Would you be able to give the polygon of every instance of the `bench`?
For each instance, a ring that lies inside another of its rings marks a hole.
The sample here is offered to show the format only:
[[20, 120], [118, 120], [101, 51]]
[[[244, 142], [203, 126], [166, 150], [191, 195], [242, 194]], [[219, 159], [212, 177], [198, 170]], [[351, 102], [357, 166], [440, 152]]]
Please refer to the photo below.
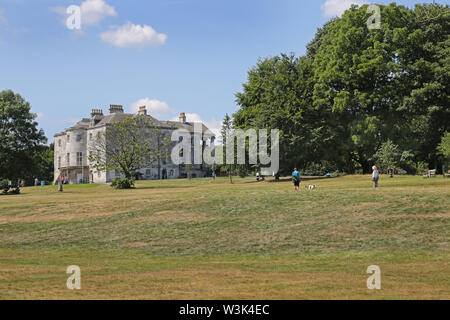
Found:
[[450, 178], [450, 170], [448, 170], [448, 172], [444, 174], [444, 177], [449, 178]]
[[430, 169], [432, 170], [427, 170], [426, 174], [423, 175], [423, 177], [427, 177], [429, 178], [433, 177], [431, 176], [436, 177], [436, 169]]

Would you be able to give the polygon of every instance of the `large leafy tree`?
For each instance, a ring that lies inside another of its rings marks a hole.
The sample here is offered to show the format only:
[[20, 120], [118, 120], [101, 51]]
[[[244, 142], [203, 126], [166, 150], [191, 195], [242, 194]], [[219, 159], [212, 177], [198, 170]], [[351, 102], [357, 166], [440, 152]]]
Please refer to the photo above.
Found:
[[30, 183], [33, 178], [38, 178], [38, 180], [42, 180], [46, 181], [50, 183], [54, 180], [54, 145], [53, 143], [49, 145], [41, 145], [37, 147], [32, 156], [33, 164], [30, 168], [30, 174], [28, 177]]
[[126, 118], [107, 127], [105, 132], [99, 134], [91, 145], [89, 159], [95, 169], [99, 171], [116, 170], [128, 179], [132, 179], [137, 170], [154, 165], [160, 160], [168, 158], [169, 153], [170, 137], [164, 135], [150, 117], [139, 115]]
[[450, 37], [449, 33], [450, 27], [450, 10], [448, 6], [426, 4], [416, 6], [414, 12], [415, 28], [405, 40], [407, 44], [400, 52], [401, 62], [404, 75], [404, 85], [407, 89], [399, 109], [405, 116], [409, 130], [405, 134], [408, 138], [408, 147], [416, 151], [419, 160], [428, 162], [429, 166], [433, 168], [440, 168], [439, 158], [436, 147], [444, 133], [450, 129]]
[[0, 177], [14, 180], [24, 178], [29, 178], [36, 159], [35, 154], [44, 142], [47, 142], [43, 131], [37, 128], [36, 114], [30, 112], [30, 104], [19, 95], [10, 90], [0, 92]]
[[320, 110], [313, 108], [311, 98], [312, 88], [310, 59], [304, 58], [296, 58], [292, 55], [283, 54], [279, 57], [274, 57], [258, 61], [257, 65], [249, 71], [247, 83], [243, 85], [243, 92], [236, 94], [236, 101], [241, 107], [233, 116], [233, 123], [235, 128], [276, 129], [280, 129], [280, 171], [289, 172], [293, 167], [305, 165], [312, 158], [320, 159], [333, 133], [327, 131], [328, 116]]
[[[347, 138], [342, 141], [351, 146], [351, 157], [361, 165], [365, 171], [369, 171], [371, 156], [385, 139], [397, 141], [403, 148], [413, 149], [418, 159], [425, 159], [431, 162], [436, 160], [435, 147], [449, 123], [448, 76], [450, 67], [448, 58], [449, 16], [448, 7], [424, 5], [418, 6], [413, 10], [393, 4], [381, 7], [381, 29], [369, 30], [366, 25], [367, 5], [360, 8], [353, 7], [340, 18], [327, 25], [313, 59], [315, 83], [313, 103], [319, 108], [330, 107], [331, 111], [338, 114], [341, 122], [346, 124]], [[432, 11], [441, 11], [441, 15], [431, 20], [423, 18]]]
[[449, 6], [431, 5], [418, 5], [414, 10], [392, 4], [388, 6], [381, 6], [381, 29], [369, 29], [366, 24], [369, 17], [366, 5], [359, 8], [354, 6], [340, 17], [327, 22], [318, 32], [307, 48], [306, 56], [298, 58], [288, 54], [261, 60], [249, 71], [248, 80], [243, 86], [243, 91], [235, 96], [240, 109], [234, 114], [234, 123], [236, 127], [280, 128], [280, 165], [285, 169], [294, 165], [302, 167], [315, 162], [331, 163], [338, 169], [352, 172], [358, 167], [369, 173], [373, 156], [384, 141], [392, 140], [403, 150], [412, 150], [416, 161], [424, 161], [437, 168], [438, 157], [436, 147], [443, 133], [449, 129], [449, 78], [450, 71], [449, 50]]
[[390, 138], [394, 139], [400, 134], [402, 112], [397, 110], [401, 102], [400, 97], [407, 92], [401, 92], [402, 86], [398, 87], [398, 82], [403, 83], [401, 76], [403, 71], [399, 65], [399, 55], [396, 49], [399, 45], [397, 38], [406, 37], [410, 33], [413, 14], [406, 8], [399, 6], [381, 6], [381, 13], [382, 21], [380, 29], [371, 30], [367, 28], [367, 6], [363, 6], [359, 9], [355, 6], [344, 13], [342, 17], [327, 25], [319, 46], [313, 59], [315, 85], [314, 90], [313, 103], [317, 108], [326, 109], [337, 116], [340, 122], [345, 128], [345, 135], [341, 135], [336, 145], [343, 150], [347, 149], [348, 153], [347, 157], [357, 162], [368, 173], [371, 165], [369, 160], [384, 139]]

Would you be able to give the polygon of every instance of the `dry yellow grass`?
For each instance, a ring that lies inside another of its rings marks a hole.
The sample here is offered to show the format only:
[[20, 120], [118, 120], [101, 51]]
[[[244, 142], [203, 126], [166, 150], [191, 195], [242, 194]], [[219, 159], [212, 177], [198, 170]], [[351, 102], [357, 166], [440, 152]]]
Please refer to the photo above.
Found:
[[[139, 182], [135, 190], [113, 190], [107, 186], [68, 186], [61, 195], [54, 186], [26, 188], [21, 196], [0, 196], [0, 299], [450, 299], [450, 254], [449, 247], [450, 213], [450, 179], [410, 177], [397, 177], [393, 179], [380, 179], [380, 190], [372, 190], [368, 176], [352, 176], [339, 178], [313, 181], [319, 189], [294, 192], [290, 182], [271, 182], [257, 183], [251, 179], [236, 179], [233, 185], [227, 184], [227, 179], [160, 181]], [[366, 286], [366, 267], [373, 264], [379, 265], [382, 273], [382, 290], [368, 290]], [[66, 268], [70, 265], [79, 265], [82, 273], [82, 290], [66, 289]]]

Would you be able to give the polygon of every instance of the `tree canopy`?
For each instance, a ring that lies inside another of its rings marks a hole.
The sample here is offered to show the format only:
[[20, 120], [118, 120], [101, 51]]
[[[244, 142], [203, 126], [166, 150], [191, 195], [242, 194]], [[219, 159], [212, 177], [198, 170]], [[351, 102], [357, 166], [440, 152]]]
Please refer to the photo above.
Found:
[[142, 115], [128, 117], [122, 121], [116, 122], [107, 128], [105, 132], [99, 134], [95, 139], [89, 151], [89, 159], [92, 163], [94, 168], [99, 171], [115, 170], [124, 175], [126, 179], [131, 179], [137, 170], [153, 165], [159, 161], [167, 158], [169, 154], [168, 149], [170, 142], [170, 138], [163, 135], [150, 118]]
[[439, 167], [439, 157], [436, 148], [444, 132], [448, 131], [450, 124], [449, 77], [450, 73], [449, 16], [448, 6], [434, 5], [418, 5], [413, 9], [393, 4], [386, 6], [380, 5], [382, 19], [380, 29], [368, 29], [366, 22], [369, 16], [366, 4], [361, 7], [353, 6], [340, 17], [330, 21], [317, 31], [316, 35], [308, 46], [305, 57], [296, 57], [291, 53], [259, 60], [248, 74], [248, 81], [243, 86], [242, 92], [236, 94], [236, 101], [240, 108], [233, 116], [234, 128], [280, 128], [280, 163], [282, 171], [288, 172], [295, 166], [302, 168], [319, 163], [324, 167], [353, 173], [358, 168], [369, 173], [374, 155], [384, 142], [391, 140], [402, 150], [411, 150], [416, 162], [425, 161], [434, 167]]
[[[30, 112], [30, 104], [19, 95], [10, 90], [0, 91], [0, 177], [12, 180], [21, 179], [31, 179], [43, 172], [48, 175], [48, 171], [41, 167], [37, 158], [43, 157], [42, 151], [47, 147], [42, 145], [47, 141], [42, 130], [38, 129], [36, 120], [36, 114]], [[53, 165], [51, 164], [51, 171], [53, 171]], [[46, 178], [41, 175], [40, 178]], [[53, 162], [53, 158], [49, 161]]]

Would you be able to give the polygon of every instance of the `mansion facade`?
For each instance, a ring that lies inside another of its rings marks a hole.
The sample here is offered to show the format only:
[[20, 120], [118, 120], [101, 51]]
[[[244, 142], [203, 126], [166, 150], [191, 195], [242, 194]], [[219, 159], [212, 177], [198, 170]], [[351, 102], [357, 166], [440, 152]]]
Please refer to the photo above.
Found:
[[[83, 118], [73, 126], [60, 133], [55, 134], [54, 139], [54, 183], [62, 179], [71, 184], [90, 183], [109, 183], [116, 177], [122, 176], [116, 171], [97, 171], [91, 164], [88, 156], [95, 139], [100, 133], [104, 133], [114, 123], [136, 115], [124, 113], [122, 105], [110, 105], [109, 111], [109, 115], [104, 115], [102, 109], [94, 109], [91, 111], [90, 118]], [[210, 172], [205, 163], [201, 164], [190, 165], [189, 172], [184, 164], [175, 164], [170, 159], [163, 159], [159, 160], [150, 167], [141, 169], [136, 172], [136, 178], [141, 180], [162, 179], [171, 179], [187, 177], [188, 174], [192, 177], [206, 177]], [[146, 107], [144, 106], [139, 108], [139, 115], [143, 115], [150, 118], [155, 125], [159, 130], [161, 134], [170, 136], [174, 130], [183, 129], [193, 135], [194, 133], [194, 123], [186, 121], [185, 113], [181, 113], [179, 117], [179, 121], [160, 121], [147, 114]], [[213, 142], [215, 137], [207, 127], [201, 124], [203, 133], [201, 142], [204, 146], [208, 139]]]

